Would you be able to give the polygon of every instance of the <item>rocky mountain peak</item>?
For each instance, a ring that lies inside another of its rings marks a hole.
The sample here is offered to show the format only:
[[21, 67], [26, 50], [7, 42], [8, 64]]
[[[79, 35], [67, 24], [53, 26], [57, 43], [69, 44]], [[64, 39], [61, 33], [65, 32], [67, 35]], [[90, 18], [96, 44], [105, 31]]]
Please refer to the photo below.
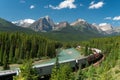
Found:
[[57, 23], [54, 28], [54, 30], [57, 30], [65, 27], [70, 26], [68, 22], [66, 21], [62, 21], [64, 22]]
[[33, 23], [36, 21], [32, 19], [25, 19], [23, 20], [13, 21], [12, 23], [18, 26], [24, 27], [28, 27]]
[[95, 27], [96, 27], [96, 28], [98, 31], [99, 32], [102, 34], [106, 34], [104, 35], [109, 34], [115, 33], [114, 32], [112, 25], [107, 23], [100, 23], [99, 25], [95, 24], [91, 24]]
[[50, 18], [49, 16], [45, 16], [45, 17], [48, 21]]
[[99, 27], [102, 31], [106, 31], [113, 30], [112, 25], [107, 23], [101, 23], [100, 25], [99, 23]]
[[53, 21], [49, 16], [44, 16], [46, 17], [43, 17], [36, 21], [32, 24], [30, 26], [33, 30], [38, 31], [48, 31], [52, 30], [54, 26], [54, 22]]
[[79, 19], [81, 18], [77, 19], [78, 22], [87, 22], [83, 19]]
[[87, 22], [83, 19], [77, 19], [77, 20], [69, 25], [74, 26], [83, 24], [87, 24]]
[[98, 33], [102, 34], [106, 34], [104, 35], [109, 34], [120, 33], [120, 29], [118, 28], [113, 28], [112, 25], [107, 23], [93, 24], [88, 23], [86, 20], [80, 18], [70, 24], [66, 21], [63, 21], [59, 23], [55, 24], [52, 19], [48, 16], [44, 16], [46, 17], [41, 17], [40, 19], [36, 21], [31, 19], [27, 19], [11, 22], [17, 25], [18, 26], [27, 27], [33, 29], [35, 31], [47, 31], [58, 30], [56, 31], [63, 30], [61, 29], [68, 27], [66, 26], [71, 26], [72, 28], [73, 29], [84, 32], [85, 31], [89, 31]]

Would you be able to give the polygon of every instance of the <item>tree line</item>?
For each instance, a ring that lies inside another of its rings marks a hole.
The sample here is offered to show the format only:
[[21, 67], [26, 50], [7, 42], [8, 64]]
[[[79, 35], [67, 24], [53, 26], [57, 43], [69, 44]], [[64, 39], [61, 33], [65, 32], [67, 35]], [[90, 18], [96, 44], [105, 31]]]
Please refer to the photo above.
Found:
[[36, 34], [35, 36], [35, 34], [33, 35], [23, 33], [19, 33], [17, 32], [15, 33], [0, 33], [0, 65], [6, 65], [8, 63], [23, 63], [21, 62], [25, 59], [31, 59], [29, 58], [36, 59], [34, 58], [41, 59], [43, 57], [55, 57], [56, 55], [56, 48], [60, 47], [61, 45], [62, 47], [62, 43], [52, 40], [48, 39]]

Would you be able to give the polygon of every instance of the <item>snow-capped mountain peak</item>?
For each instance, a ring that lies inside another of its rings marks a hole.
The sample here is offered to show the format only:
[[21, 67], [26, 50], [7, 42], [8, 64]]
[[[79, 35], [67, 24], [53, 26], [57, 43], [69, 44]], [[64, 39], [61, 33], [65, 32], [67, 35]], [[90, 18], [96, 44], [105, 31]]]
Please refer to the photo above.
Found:
[[48, 21], [49, 17], [49, 16], [45, 16], [45, 17]]
[[83, 19], [77, 19], [78, 22], [87, 22]]
[[100, 23], [99, 26], [102, 31], [108, 31], [113, 29], [111, 25], [107, 23]]
[[92, 24], [95, 28], [96, 26], [96, 28], [100, 33], [105, 34], [110, 34], [114, 33], [114, 31], [112, 25], [107, 23], [101, 23], [97, 25], [97, 24], [94, 23]]
[[101, 34], [106, 34], [104, 35], [109, 34], [120, 33], [120, 29], [112, 27], [112, 25], [107, 23], [103, 23], [97, 24], [95, 23], [91, 24], [89, 23], [85, 20], [80, 18], [73, 22], [69, 24], [66, 20], [66, 22], [61, 21], [63, 22], [58, 23], [54, 23], [52, 19], [48, 16], [43, 16], [45, 17], [42, 17], [38, 20], [34, 21], [36, 20], [30, 19], [26, 19], [22, 20], [14, 21], [11, 23], [18, 25], [16, 26], [28, 27], [36, 31], [47, 31], [60, 30], [65, 27], [68, 26], [70, 26], [74, 28], [72, 29], [78, 30], [85, 31], [83, 30], [88, 31], [93, 31], [97, 33], [97, 32]]
[[87, 22], [83, 19], [79, 19], [81, 18], [78, 19], [74, 22], [69, 25], [74, 26], [80, 24], [87, 24]]
[[46, 19], [47, 21], [51, 18], [48, 16], [43, 16], [45, 17], [40, 17], [40, 19]]
[[28, 27], [33, 23], [36, 21], [32, 19], [25, 19], [23, 20], [14, 21], [11, 23], [18, 25], [16, 26]]
[[36, 21], [32, 19], [25, 19], [24, 22], [29, 23], [34, 23]]

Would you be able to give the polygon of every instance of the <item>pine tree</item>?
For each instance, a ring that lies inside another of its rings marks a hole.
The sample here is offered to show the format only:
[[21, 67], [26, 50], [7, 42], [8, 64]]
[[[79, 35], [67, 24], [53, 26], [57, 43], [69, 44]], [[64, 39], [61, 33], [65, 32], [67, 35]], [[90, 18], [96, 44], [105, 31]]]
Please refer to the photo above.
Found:
[[9, 53], [9, 62], [12, 63], [13, 61], [13, 47], [11, 45]]
[[16, 63], [19, 59], [19, 49], [17, 48], [16, 47], [15, 52], [14, 60]]
[[68, 80], [72, 79], [73, 75], [72, 77], [72, 72], [71, 68], [69, 64], [64, 64], [63, 66], [62, 64], [59, 70], [59, 80]]
[[38, 76], [34, 68], [32, 68], [32, 60], [25, 60], [23, 64], [21, 65], [20, 70], [21, 71], [19, 75], [14, 77], [14, 80], [38, 80]]
[[71, 66], [70, 68], [69, 64], [64, 64], [60, 65], [58, 61], [59, 61], [57, 56], [56, 59], [55, 66], [52, 71], [51, 78], [50, 80], [71, 80], [72, 78], [71, 71], [72, 73]]
[[89, 53], [88, 43], [85, 47], [85, 55], [88, 55]]
[[3, 54], [1, 48], [0, 49], [0, 67], [2, 64], [2, 60]]
[[2, 65], [3, 63], [3, 57], [4, 59], [3, 54], [3, 46], [1, 46], [0, 53], [0, 61]]
[[8, 70], [10, 68], [8, 64], [8, 57], [6, 53], [6, 51], [4, 51], [4, 53], [3, 58], [4, 56], [3, 61], [3, 68], [4, 70]]
[[60, 67], [59, 62], [58, 56], [56, 56], [56, 60], [55, 65], [52, 71], [51, 78], [50, 80], [59, 80], [59, 75], [58, 77], [59, 73], [59, 65]]

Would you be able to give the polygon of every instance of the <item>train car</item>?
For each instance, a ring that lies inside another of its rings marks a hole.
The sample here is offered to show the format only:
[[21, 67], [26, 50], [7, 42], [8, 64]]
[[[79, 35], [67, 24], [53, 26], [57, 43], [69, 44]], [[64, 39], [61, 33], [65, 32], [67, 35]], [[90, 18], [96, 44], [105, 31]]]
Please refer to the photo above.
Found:
[[[32, 67], [35, 68], [40, 76], [48, 75], [52, 73], [52, 70], [55, 64], [55, 62], [53, 63], [42, 64], [40, 65]], [[71, 68], [75, 67], [76, 61], [75, 59], [70, 59], [72, 60], [68, 60], [60, 61], [59, 63], [60, 65], [65, 64], [69, 64]]]
[[0, 71], [0, 80], [13, 80], [13, 76], [16, 76], [18, 72], [18, 70], [3, 70], [5, 71]]
[[86, 57], [84, 58], [78, 59], [77, 62], [77, 68], [81, 68], [81, 69], [87, 66], [88, 62], [87, 64], [87, 58]]
[[34, 66], [33, 68], [35, 68], [35, 69], [40, 76], [47, 75], [51, 74], [52, 70], [53, 66], [54, 68], [54, 63], [46, 63], [48, 64], [43, 64]]
[[101, 53], [96, 53], [98, 54], [93, 54], [87, 57], [87, 60], [89, 65], [94, 63], [101, 59], [103, 56]]
[[100, 60], [103, 56], [103, 54], [99, 53], [100, 54], [95, 54], [96, 61]]
[[[97, 49], [94, 48], [93, 51], [94, 49], [94, 54], [92, 54], [88, 56], [84, 57], [85, 56], [80, 56], [78, 52], [77, 52], [72, 49], [72, 51], [70, 48], [70, 52], [68, 49], [66, 52], [66, 50], [61, 53], [62, 55], [62, 56], [60, 55], [61, 58], [59, 60], [59, 64], [62, 65], [67, 64], [71, 67], [70, 68], [77, 70], [80, 68], [81, 68], [81, 69], [86, 67], [100, 60], [103, 56], [103, 54], [101, 54], [101, 50]], [[40, 75], [38, 76], [44, 76], [48, 75], [47, 76], [51, 74], [52, 73], [52, 69], [54, 68], [55, 63], [55, 59], [52, 59], [52, 60], [46, 63], [37, 65], [34, 65], [33, 68], [35, 68], [36, 72]], [[6, 74], [8, 76], [10, 75], [9, 79], [10, 77], [11, 79], [13, 75], [18, 75], [20, 71], [19, 67], [18, 69], [17, 69], [14, 71], [10, 71], [0, 72], [0, 80], [6, 78]], [[64, 56], [68, 56], [66, 57], [64, 59]], [[67, 51], [67, 55], [66, 53]]]
[[69, 60], [62, 61], [61, 60], [60, 65], [63, 64], [67, 64], [72, 68], [76, 67], [76, 59], [71, 59]]

